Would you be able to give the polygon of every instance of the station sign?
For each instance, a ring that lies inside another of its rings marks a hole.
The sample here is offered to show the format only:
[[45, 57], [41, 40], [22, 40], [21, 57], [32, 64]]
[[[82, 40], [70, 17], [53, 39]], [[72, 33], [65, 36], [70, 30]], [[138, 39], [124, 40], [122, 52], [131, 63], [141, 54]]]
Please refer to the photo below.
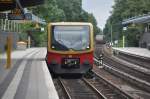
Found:
[[0, 19], [6, 19], [7, 18], [7, 14], [5, 13], [0, 13]]
[[32, 20], [32, 14], [30, 13], [25, 13], [25, 14], [20, 10], [22, 9], [17, 8], [11, 11], [13, 12], [9, 13], [8, 14], [8, 20]]
[[17, 15], [12, 13], [8, 13], [8, 20], [24, 20], [25, 19], [25, 15], [23, 14], [19, 14]]
[[[0, 13], [0, 19], [4, 19], [8, 18], [8, 20], [32, 20], [32, 14], [30, 13], [20, 14], [8, 13], [9, 14], [4, 13]], [[8, 16], [8, 17], [7, 18], [7, 16]]]
[[12, 13], [8, 13], [8, 20], [24, 20], [25, 16], [24, 13], [23, 15], [21, 9], [17, 8], [15, 8], [15, 9], [10, 12]]
[[14, 2], [14, 0], [0, 0], [0, 3], [3, 4], [9, 4]]

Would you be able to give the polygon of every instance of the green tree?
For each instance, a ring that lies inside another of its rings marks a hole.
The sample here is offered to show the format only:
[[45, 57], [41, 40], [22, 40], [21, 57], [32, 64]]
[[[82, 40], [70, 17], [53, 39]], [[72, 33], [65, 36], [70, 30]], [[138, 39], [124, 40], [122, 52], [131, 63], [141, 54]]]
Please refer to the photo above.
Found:
[[[94, 16], [93, 15], [93, 14], [87, 12], [82, 9], [82, 0], [45, 0], [45, 4], [43, 5], [38, 6], [30, 8], [31, 11], [36, 15], [40, 16], [42, 18], [46, 19], [46, 21], [47, 23], [52, 22], [62, 22], [60, 21], [67, 22], [91, 22], [93, 24], [94, 30], [94, 35], [99, 34], [97, 33], [102, 33], [101, 29], [97, 26], [97, 22]], [[39, 46], [42, 39], [43, 38], [47, 39], [44, 37], [46, 37], [44, 33], [40, 35], [35, 35], [33, 34], [34, 39], [35, 37], [35, 41]]]
[[66, 20], [65, 14], [63, 10], [58, 8], [58, 6], [56, 0], [45, 0], [45, 4], [43, 5], [37, 6], [30, 9], [30, 11], [31, 9], [33, 13], [43, 18], [48, 22], [51, 22], [64, 21]]
[[[112, 13], [110, 17], [108, 18], [107, 22], [103, 31], [108, 41], [110, 41], [111, 29], [111, 27], [112, 25], [113, 40], [117, 40], [116, 39], [121, 41], [123, 33], [122, 28], [123, 28], [122, 24], [121, 24], [124, 19], [126, 19], [136, 16], [144, 14], [148, 14], [146, 13], [150, 12], [150, 7], [149, 9], [150, 4], [149, 0], [115, 0], [115, 4], [114, 4]], [[141, 35], [141, 32], [144, 32], [140, 30], [144, 29], [143, 28], [143, 26], [137, 25], [137, 23], [135, 28], [131, 26], [132, 28], [133, 29], [129, 28], [128, 28], [129, 30], [125, 32], [128, 47], [129, 46], [137, 46], [138, 40], [140, 39], [136, 39], [137, 35]]]
[[56, 0], [57, 2], [58, 8], [62, 9], [64, 12], [66, 17], [66, 21], [71, 22], [71, 21], [75, 21], [76, 22], [80, 20], [80, 14], [82, 10], [82, 6], [81, 3], [82, 5], [82, 0]]

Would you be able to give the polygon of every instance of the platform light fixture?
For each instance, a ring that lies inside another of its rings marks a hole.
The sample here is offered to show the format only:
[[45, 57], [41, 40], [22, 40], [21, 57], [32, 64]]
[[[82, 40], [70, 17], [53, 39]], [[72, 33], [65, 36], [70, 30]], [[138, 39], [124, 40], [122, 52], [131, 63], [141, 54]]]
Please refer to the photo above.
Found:
[[[122, 42], [123, 40], [122, 44], [123, 42], [123, 49], [125, 46], [125, 33], [123, 33]], [[127, 27], [123, 27], [123, 31], [126, 31], [127, 29]]]

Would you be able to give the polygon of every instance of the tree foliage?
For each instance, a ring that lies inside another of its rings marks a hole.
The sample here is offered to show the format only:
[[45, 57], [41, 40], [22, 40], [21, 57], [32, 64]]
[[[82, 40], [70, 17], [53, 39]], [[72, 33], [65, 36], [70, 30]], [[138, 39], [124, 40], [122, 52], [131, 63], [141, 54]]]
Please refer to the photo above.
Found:
[[[28, 9], [31, 10], [35, 15], [39, 15], [38, 16], [45, 19], [47, 23], [52, 22], [91, 22], [93, 24], [94, 28], [94, 35], [98, 34], [96, 33], [100, 33], [102, 32], [100, 28], [97, 27], [97, 22], [94, 16], [92, 15], [94, 14], [89, 13], [82, 9], [82, 0], [45, 0], [45, 4], [43, 5], [38, 6], [30, 8]], [[38, 35], [34, 38], [38, 40], [34, 40], [36, 41], [40, 40], [41, 41], [42, 39], [38, 39], [39, 38], [38, 36], [41, 36], [39, 37], [41, 38], [42, 38], [42, 35]], [[45, 34], [43, 34], [43, 39], [44, 37], [45, 39]]]
[[[144, 26], [139, 25], [139, 24], [135, 26], [129, 26], [128, 30], [124, 32], [123, 30], [122, 32], [122, 24], [121, 24], [124, 19], [126, 19], [136, 16], [144, 14], [148, 14], [146, 13], [150, 12], [150, 4], [149, 0], [115, 0], [115, 5], [114, 3], [112, 14], [107, 21], [107, 22], [103, 31], [106, 36], [107, 40], [110, 41], [111, 29], [111, 25], [112, 27], [113, 38], [113, 42], [115, 40], [121, 40], [122, 38], [123, 33], [125, 33], [126, 38], [127, 42], [126, 42], [128, 46], [138, 46], [138, 44], [137, 44], [139, 40], [140, 39], [136, 37], [139, 35], [142, 35], [140, 34], [144, 31], [141, 31], [143, 27]], [[133, 28], [130, 28], [131, 27]]]

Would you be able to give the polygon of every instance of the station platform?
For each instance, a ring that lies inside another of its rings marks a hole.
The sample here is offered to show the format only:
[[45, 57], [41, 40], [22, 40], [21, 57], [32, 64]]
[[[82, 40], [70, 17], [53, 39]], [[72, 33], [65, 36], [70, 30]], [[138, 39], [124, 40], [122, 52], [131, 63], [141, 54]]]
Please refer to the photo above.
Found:
[[10, 69], [6, 69], [5, 67], [6, 61], [6, 55], [4, 54], [0, 54], [0, 99], [59, 99], [58, 95], [53, 83], [51, 76], [49, 72], [46, 64], [44, 59], [45, 57], [46, 52], [46, 48], [31, 48], [26, 50], [20, 51], [14, 51], [12, 54], [12, 65]]
[[132, 47], [119, 48], [115, 48], [114, 46], [113, 50], [118, 51], [129, 54], [137, 56], [146, 58], [150, 59], [150, 50], [146, 49], [146, 48]]

